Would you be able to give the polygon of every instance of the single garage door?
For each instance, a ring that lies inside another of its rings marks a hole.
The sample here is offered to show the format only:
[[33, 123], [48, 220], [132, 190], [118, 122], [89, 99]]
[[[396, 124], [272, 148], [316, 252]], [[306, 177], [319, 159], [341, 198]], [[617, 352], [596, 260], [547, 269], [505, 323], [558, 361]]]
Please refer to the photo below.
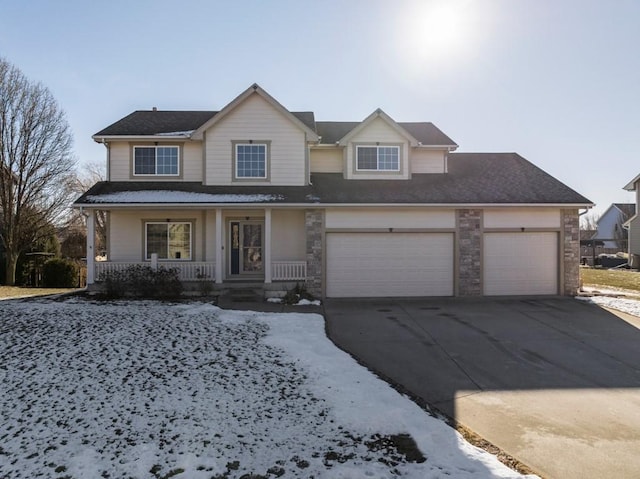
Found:
[[512, 232], [508, 233], [484, 233], [484, 295], [553, 295], [558, 294], [558, 234], [554, 232]]
[[328, 297], [449, 296], [453, 295], [453, 233], [327, 233], [326, 238], [326, 253], [327, 257], [326, 292]]

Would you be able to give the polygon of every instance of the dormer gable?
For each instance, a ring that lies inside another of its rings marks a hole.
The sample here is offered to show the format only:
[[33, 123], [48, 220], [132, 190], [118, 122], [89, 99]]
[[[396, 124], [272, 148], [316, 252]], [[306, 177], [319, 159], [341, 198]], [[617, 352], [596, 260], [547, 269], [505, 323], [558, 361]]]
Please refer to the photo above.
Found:
[[308, 142], [318, 142], [318, 135], [304, 120], [310, 121], [305, 114], [306, 112], [295, 114], [291, 112], [270, 95], [256, 83], [255, 83], [248, 88], [229, 103], [225, 107], [194, 131], [190, 138], [197, 140], [203, 139], [205, 132], [223, 120], [247, 100], [254, 95], [258, 95], [274, 108], [282, 114], [298, 128], [305, 133]]
[[399, 135], [405, 138], [411, 146], [417, 146], [420, 142], [412, 135], [382, 110], [378, 108], [337, 142], [339, 146], [346, 146], [355, 138], [379, 119], [387, 125]]

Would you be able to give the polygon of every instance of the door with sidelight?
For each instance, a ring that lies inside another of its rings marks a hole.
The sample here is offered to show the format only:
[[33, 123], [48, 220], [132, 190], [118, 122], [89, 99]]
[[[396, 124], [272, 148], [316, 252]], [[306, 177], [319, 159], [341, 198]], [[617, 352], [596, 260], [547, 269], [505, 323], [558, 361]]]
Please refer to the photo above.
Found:
[[231, 221], [229, 225], [230, 238], [229, 239], [229, 273], [230, 277], [260, 277], [264, 275], [263, 255], [264, 241], [263, 234], [264, 226], [263, 222], [247, 220], [245, 221]]

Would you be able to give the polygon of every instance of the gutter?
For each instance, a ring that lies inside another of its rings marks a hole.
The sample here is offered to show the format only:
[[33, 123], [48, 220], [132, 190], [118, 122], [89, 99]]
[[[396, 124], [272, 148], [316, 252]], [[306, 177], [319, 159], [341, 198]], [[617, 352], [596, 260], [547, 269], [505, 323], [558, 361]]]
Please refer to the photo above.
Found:
[[441, 203], [323, 203], [319, 202], [299, 203], [284, 203], [280, 202], [266, 203], [206, 203], [94, 203], [72, 204], [72, 208], [102, 209], [145, 208], [153, 209], [158, 208], [185, 208], [189, 209], [204, 208], [254, 208], [315, 208], [321, 207], [325, 208], [338, 207], [363, 208], [385, 208], [396, 207], [423, 208], [427, 207], [432, 208], [462, 209], [475, 208], [492, 209], [506, 207], [537, 208], [592, 208], [594, 204], [511, 204], [463, 204]]

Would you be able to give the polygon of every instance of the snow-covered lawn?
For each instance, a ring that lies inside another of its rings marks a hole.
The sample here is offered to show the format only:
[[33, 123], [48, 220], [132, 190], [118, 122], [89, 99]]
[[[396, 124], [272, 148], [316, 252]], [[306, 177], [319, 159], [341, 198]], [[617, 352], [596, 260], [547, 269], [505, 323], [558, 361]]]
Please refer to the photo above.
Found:
[[157, 302], [92, 302], [77, 297], [60, 302], [41, 300], [2, 302], [0, 311], [0, 478], [217, 478], [442, 478], [520, 477], [489, 454], [468, 444], [453, 429], [425, 412], [336, 348], [325, 336], [323, 317], [313, 314], [284, 314], [226, 311], [204, 303], [169, 304]]

